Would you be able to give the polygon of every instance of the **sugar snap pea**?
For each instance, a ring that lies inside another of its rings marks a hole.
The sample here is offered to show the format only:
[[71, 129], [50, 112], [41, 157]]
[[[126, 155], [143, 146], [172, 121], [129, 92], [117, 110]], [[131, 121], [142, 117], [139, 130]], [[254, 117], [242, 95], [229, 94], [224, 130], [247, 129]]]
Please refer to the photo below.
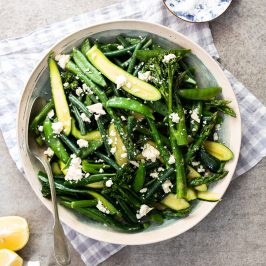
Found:
[[145, 116], [150, 118], [154, 120], [154, 117], [151, 111], [148, 107], [141, 103], [136, 100], [135, 100], [128, 98], [119, 97], [115, 97], [107, 101], [106, 106], [109, 107], [114, 108], [118, 108], [125, 109], [137, 112], [142, 114]]
[[65, 163], [68, 163], [70, 157], [61, 141], [60, 140], [53, 132], [52, 125], [52, 123], [48, 117], [47, 117], [44, 122], [43, 124], [43, 128], [45, 139], [45, 140], [49, 146], [54, 152], [57, 157]]
[[208, 88], [202, 88], [184, 89], [180, 89], [178, 90], [178, 94], [182, 97], [186, 99], [195, 100], [208, 100], [218, 95], [223, 90], [219, 87], [210, 87]]
[[145, 181], [145, 177], [146, 173], [145, 166], [143, 163], [140, 163], [140, 164], [136, 172], [136, 173], [132, 186], [135, 192], [139, 192], [142, 188]]
[[89, 39], [85, 39], [82, 44], [81, 46], [81, 50], [84, 55], [86, 56], [87, 51], [91, 48], [90, 40]]

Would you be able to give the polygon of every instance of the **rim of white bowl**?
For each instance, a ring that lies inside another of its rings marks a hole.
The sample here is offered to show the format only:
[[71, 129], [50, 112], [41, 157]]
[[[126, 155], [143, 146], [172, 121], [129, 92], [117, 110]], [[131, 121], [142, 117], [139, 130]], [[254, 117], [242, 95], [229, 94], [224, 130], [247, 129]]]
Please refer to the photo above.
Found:
[[[193, 54], [197, 56], [213, 75], [219, 85], [225, 89], [230, 95], [231, 103], [238, 117], [234, 121], [234, 132], [232, 132], [231, 141], [232, 149], [234, 153], [234, 159], [228, 163], [229, 173], [226, 177], [213, 187], [212, 191], [219, 192], [222, 197], [227, 189], [235, 170], [239, 156], [241, 141], [241, 119], [238, 104], [235, 95], [231, 86], [223, 71], [216, 61], [202, 48], [192, 40], [182, 34], [162, 25], [145, 21], [132, 19], [122, 19], [98, 23], [74, 32], [63, 38], [50, 48], [48, 52], [41, 59], [32, 72], [25, 86], [21, 97], [17, 114], [17, 140], [21, 162], [27, 178], [33, 190], [44, 205], [52, 212], [52, 206], [51, 202], [43, 197], [38, 186], [34, 184], [35, 180], [39, 182], [36, 177], [36, 172], [33, 177], [32, 169], [29, 169], [30, 160], [26, 147], [27, 133], [27, 129], [21, 130], [20, 124], [22, 118], [28, 126], [29, 117], [25, 117], [25, 108], [27, 104], [26, 100], [29, 84], [34, 75], [39, 76], [35, 73], [48, 55], [50, 51], [54, 50], [68, 39], [86, 30], [87, 36], [107, 30], [136, 30], [154, 34], [167, 39], [185, 48], [191, 49]], [[76, 216], [70, 215], [70, 211], [61, 206], [59, 208], [61, 221], [76, 231], [93, 239], [107, 242], [115, 244], [132, 245], [139, 245], [155, 243], [172, 238], [181, 234], [192, 228], [207, 216], [219, 202], [200, 202], [190, 216], [176, 221], [164, 227], [158, 225], [153, 231], [145, 231], [137, 233], [129, 233], [107, 230], [103, 228], [91, 226], [90, 223], [81, 223]]]

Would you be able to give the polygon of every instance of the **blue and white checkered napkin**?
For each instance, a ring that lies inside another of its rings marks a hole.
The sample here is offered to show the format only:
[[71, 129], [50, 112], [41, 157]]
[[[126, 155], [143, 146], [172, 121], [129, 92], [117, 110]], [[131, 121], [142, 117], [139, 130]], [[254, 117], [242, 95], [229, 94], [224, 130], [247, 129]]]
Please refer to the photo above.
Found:
[[[71, 18], [67, 20], [42, 28], [21, 37], [4, 40], [0, 41], [0, 124], [3, 135], [11, 155], [20, 170], [22, 171], [18, 156], [18, 152], [16, 144], [16, 130], [15, 126], [16, 112], [20, 96], [24, 86], [31, 72], [44, 53], [57, 41], [61, 38], [69, 34], [93, 23], [97, 23], [111, 19], [122, 19], [130, 18], [146, 20], [164, 25], [184, 34], [196, 42], [208, 51], [214, 58], [218, 59], [218, 54], [213, 42], [212, 36], [207, 23], [201, 24], [191, 24], [179, 20], [168, 12], [160, 0], [148, 1], [134, 0], [130, 0]], [[239, 162], [235, 173], [235, 177], [240, 175], [247, 171], [258, 163], [266, 154], [266, 109], [258, 99], [253, 95], [238, 81], [228, 72], [228, 71], [224, 70], [226, 75], [230, 81], [239, 102], [243, 126], [242, 125], [243, 135], [242, 144]], [[96, 241], [76, 232], [65, 225], [65, 231], [74, 248], [78, 251], [86, 265], [97, 265], [122, 248], [123, 246]]]

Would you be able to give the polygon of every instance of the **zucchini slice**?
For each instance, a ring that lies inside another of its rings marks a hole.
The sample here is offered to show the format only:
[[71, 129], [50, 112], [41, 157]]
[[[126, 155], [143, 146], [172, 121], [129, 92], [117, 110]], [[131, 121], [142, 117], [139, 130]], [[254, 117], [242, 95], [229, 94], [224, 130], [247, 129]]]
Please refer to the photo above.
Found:
[[114, 207], [115, 206], [100, 194], [94, 191], [86, 191], [86, 193], [87, 193], [96, 199], [102, 202], [103, 206], [108, 209], [111, 215], [118, 214], [119, 214], [119, 211]]
[[191, 201], [197, 199], [197, 194], [194, 189], [190, 188], [188, 188], [187, 191], [186, 199], [187, 201]]
[[75, 124], [75, 120], [73, 118], [71, 124], [72, 125], [71, 128], [71, 134], [77, 139], [81, 139], [89, 141], [96, 140], [101, 140], [101, 135], [99, 131], [97, 130], [92, 131], [87, 133], [84, 135], [83, 136], [77, 128]]
[[195, 186], [194, 188], [198, 191], [202, 192], [206, 192], [208, 189], [207, 185], [206, 184], [202, 184], [202, 185]]
[[204, 147], [208, 153], [209, 153], [216, 158], [222, 161], [228, 161], [232, 159], [233, 159], [234, 155], [232, 151], [227, 147], [223, 144], [218, 142], [210, 141], [205, 141], [204, 143]]
[[201, 176], [195, 169], [188, 165], [187, 167], [188, 173], [187, 174], [187, 178], [190, 179], [196, 178]]
[[221, 168], [221, 161], [219, 160], [215, 157], [210, 154], [203, 149], [201, 149], [199, 153], [201, 164], [206, 167], [213, 172], [217, 173]]
[[[187, 168], [188, 172], [187, 174], [187, 178], [190, 179], [196, 178], [201, 176], [195, 169], [188, 165]], [[201, 184], [203, 185], [195, 186], [194, 189], [196, 189], [198, 191], [207, 191], [208, 188], [206, 184]]]
[[160, 202], [163, 204], [169, 208], [170, 208], [177, 211], [180, 210], [188, 208], [190, 205], [187, 200], [181, 198], [177, 198], [176, 194], [170, 193]]
[[222, 200], [221, 199], [221, 198], [219, 194], [214, 192], [207, 191], [205, 192], [198, 192], [197, 194], [197, 198], [204, 201], [214, 202]]
[[67, 101], [62, 82], [59, 70], [58, 69], [57, 65], [54, 59], [50, 58], [49, 58], [50, 80], [51, 85], [52, 97], [54, 102], [56, 114], [59, 122], [62, 122], [63, 126], [63, 130], [64, 134], [68, 136], [70, 134], [71, 128], [71, 119], [69, 107]]
[[129, 93], [144, 100], [152, 101], [156, 101], [160, 99], [161, 95], [159, 91], [152, 85], [137, 78], [127, 72], [114, 64], [100, 51], [95, 44], [86, 54], [87, 57], [94, 66], [105, 76], [110, 80], [116, 84], [117, 84], [117, 79], [122, 78], [126, 81], [122, 86], [123, 89]]
[[[111, 141], [111, 146], [114, 151], [114, 156], [116, 161], [119, 166], [121, 166], [127, 163], [128, 163], [128, 158], [123, 154], [126, 154], [126, 149], [119, 134], [116, 129], [114, 125], [115, 124], [110, 124], [108, 132], [109, 138]], [[112, 153], [112, 150], [111, 151]]]

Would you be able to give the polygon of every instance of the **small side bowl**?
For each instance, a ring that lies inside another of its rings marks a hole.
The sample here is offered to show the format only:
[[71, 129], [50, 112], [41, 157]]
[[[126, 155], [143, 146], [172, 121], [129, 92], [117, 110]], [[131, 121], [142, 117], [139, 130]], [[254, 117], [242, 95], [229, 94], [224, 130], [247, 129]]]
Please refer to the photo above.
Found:
[[[213, 86], [219, 84], [223, 89], [223, 97], [232, 101], [231, 105], [236, 112], [237, 118], [226, 117], [221, 132], [221, 137], [234, 153], [235, 157], [226, 166], [229, 173], [225, 178], [213, 186], [211, 190], [217, 192], [222, 196], [225, 192], [230, 182], [236, 167], [240, 149], [241, 135], [241, 122], [239, 110], [236, 98], [228, 80], [219, 66], [205, 50], [183, 35], [159, 24], [150, 23], [138, 20], [118, 20], [91, 26], [76, 32], [66, 37], [51, 48], [56, 54], [66, 52], [70, 52], [73, 47], [79, 46], [84, 39], [91, 36], [97, 38], [109, 40], [121, 33], [136, 36], [150, 34], [164, 47], [171, 48], [178, 46], [191, 49], [192, 54], [189, 59], [194, 66], [195, 64], [197, 71], [197, 77], [201, 86]], [[59, 205], [60, 218], [63, 222], [80, 233], [94, 239], [117, 244], [138, 245], [153, 243], [168, 239], [181, 234], [194, 226], [198, 223], [215, 207], [217, 203], [204, 202], [200, 201], [197, 205], [189, 217], [178, 220], [170, 220], [159, 226], [153, 226], [145, 231], [133, 234], [113, 230], [100, 224], [95, 223]], [[40, 183], [37, 177], [38, 170], [41, 169], [39, 164], [27, 151], [27, 139], [29, 120], [29, 116], [33, 101], [38, 95], [48, 99], [50, 96], [49, 75], [47, 63], [49, 52], [42, 59], [33, 71], [24, 89], [20, 102], [17, 120], [17, 138], [21, 161], [28, 181], [38, 197], [47, 208], [51, 211], [52, 205], [50, 201], [43, 197], [40, 191], [41, 187]]]
[[[232, 0], [219, 0], [219, 2], [214, 6], [208, 7], [210, 6], [205, 6], [198, 1], [196, 6], [193, 7], [193, 2], [190, 0], [186, 2], [181, 0], [163, 0], [163, 2], [166, 7], [172, 14], [181, 19], [188, 22], [195, 23], [209, 22], [217, 18], [223, 14], [231, 4]], [[182, 4], [187, 4], [187, 7], [183, 5], [183, 7]]]

